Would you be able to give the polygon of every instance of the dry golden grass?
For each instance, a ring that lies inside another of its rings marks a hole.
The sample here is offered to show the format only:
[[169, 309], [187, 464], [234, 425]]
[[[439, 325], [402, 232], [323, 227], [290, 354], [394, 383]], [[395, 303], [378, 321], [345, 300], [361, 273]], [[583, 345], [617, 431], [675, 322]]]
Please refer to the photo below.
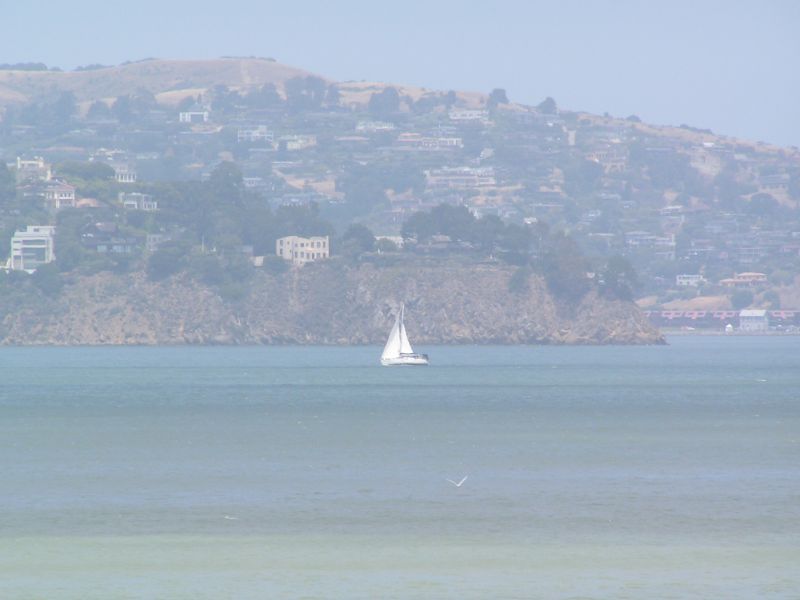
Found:
[[80, 102], [112, 98], [143, 90], [176, 102], [188, 95], [195, 95], [217, 84], [239, 89], [259, 86], [270, 82], [281, 88], [286, 80], [294, 77], [310, 75], [306, 71], [264, 59], [231, 59], [204, 60], [149, 60], [96, 70], [75, 72], [29, 71], [0, 71], [0, 104], [24, 101], [64, 91], [72, 91]]

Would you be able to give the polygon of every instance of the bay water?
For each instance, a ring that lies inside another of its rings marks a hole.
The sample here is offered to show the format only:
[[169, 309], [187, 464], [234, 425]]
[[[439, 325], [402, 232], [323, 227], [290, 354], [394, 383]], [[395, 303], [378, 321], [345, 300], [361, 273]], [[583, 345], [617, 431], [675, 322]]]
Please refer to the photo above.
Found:
[[0, 599], [297, 598], [800, 598], [800, 337], [674, 337], [664, 347], [535, 347], [459, 346], [418, 348], [432, 357], [426, 368], [381, 368], [378, 347], [180, 347], [0, 348]]

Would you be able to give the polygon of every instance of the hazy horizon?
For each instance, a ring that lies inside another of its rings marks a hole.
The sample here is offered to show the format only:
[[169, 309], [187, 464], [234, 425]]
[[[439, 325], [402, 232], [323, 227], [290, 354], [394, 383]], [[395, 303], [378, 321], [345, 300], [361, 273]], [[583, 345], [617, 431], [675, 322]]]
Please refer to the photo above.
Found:
[[511, 100], [533, 105], [550, 95], [564, 108], [625, 117], [634, 113], [649, 123], [710, 128], [716, 133], [785, 145], [800, 145], [800, 122], [795, 111], [800, 99], [800, 77], [790, 67], [800, 56], [800, 4], [777, 0], [761, 3], [706, 1], [698, 5], [681, 0], [668, 5], [642, 6], [630, 1], [592, 3], [573, 1], [559, 4], [504, 2], [492, 7], [470, 7], [450, 1], [433, 4], [410, 1], [389, 9], [351, 0], [333, 6], [307, 1], [286, 5], [235, 0], [224, 5], [180, 2], [167, 5], [147, 0], [139, 3], [141, 10], [123, 15], [99, 0], [84, 0], [67, 5], [49, 6], [43, 19], [39, 4], [17, 5], [6, 15], [7, 33], [0, 63], [39, 61], [66, 69], [92, 63], [113, 64], [150, 57], [203, 59], [224, 56], [264, 56], [338, 80], [375, 80], [440, 89], [488, 91], [497, 86], [506, 89]]

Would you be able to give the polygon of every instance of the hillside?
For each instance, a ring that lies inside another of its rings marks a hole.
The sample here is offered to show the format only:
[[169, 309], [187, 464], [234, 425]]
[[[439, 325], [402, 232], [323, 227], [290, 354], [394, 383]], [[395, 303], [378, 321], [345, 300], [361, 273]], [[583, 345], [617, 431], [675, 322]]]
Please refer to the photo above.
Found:
[[186, 96], [201, 93], [216, 85], [223, 85], [239, 89], [244, 89], [270, 83], [280, 86], [288, 79], [310, 75], [305, 71], [267, 59], [249, 58], [223, 58], [210, 60], [172, 60], [152, 59], [93, 70], [68, 72], [0, 70], [0, 106], [11, 103], [27, 102], [36, 98], [66, 91], [74, 93], [79, 102], [110, 99], [144, 90], [156, 96], [177, 101]]
[[[626, 281], [618, 298], [640, 298], [650, 313], [699, 307], [759, 308], [800, 312], [791, 284], [800, 269], [800, 150], [740, 140], [688, 125], [666, 127], [642, 122], [635, 114], [622, 118], [563, 109], [550, 97], [535, 106], [521, 104], [501, 89], [467, 92], [374, 82], [339, 82], [263, 58], [224, 58], [212, 60], [149, 60], [76, 72], [0, 70], [0, 259], [5, 264], [15, 232], [36, 225], [56, 226], [51, 277], [69, 279], [73, 273], [146, 272], [155, 260], [206, 281], [239, 285], [263, 258], [274, 257], [278, 237], [328, 235], [333, 250], [354, 265], [379, 252], [396, 253], [402, 261], [462, 259], [474, 265], [504, 263], [546, 274], [557, 292], [560, 274], [568, 272], [575, 296], [605, 287], [609, 266]], [[376, 340], [382, 327], [352, 335], [354, 340]], [[32, 269], [29, 257], [7, 263], [10, 270]], [[430, 330], [431, 339], [453, 339], [454, 333]], [[492, 335], [470, 330], [465, 339], [488, 340]], [[527, 329], [519, 336], [503, 333], [503, 339], [536, 339]], [[552, 343], [563, 341], [553, 330], [543, 338]], [[12, 323], [15, 339], [23, 339], [23, 330]], [[279, 333], [300, 340], [297, 329]], [[68, 285], [62, 294], [78, 293]]]
[[212, 289], [182, 275], [160, 282], [149, 281], [142, 273], [120, 276], [107, 273], [74, 279], [56, 300], [43, 297], [14, 306], [7, 297], [0, 300], [0, 339], [3, 344], [43, 345], [150, 344], [283, 344], [383, 344], [401, 301], [406, 301], [409, 335], [416, 344], [507, 344], [526, 343], [549, 344], [629, 344], [660, 343], [664, 341], [632, 303], [605, 300], [592, 293], [577, 306], [568, 309], [553, 298], [540, 278], [532, 275], [528, 291], [514, 294], [507, 289], [513, 269], [507, 267], [475, 266], [349, 268], [332, 262], [312, 265], [280, 275], [256, 274], [247, 297], [235, 302], [225, 301]]

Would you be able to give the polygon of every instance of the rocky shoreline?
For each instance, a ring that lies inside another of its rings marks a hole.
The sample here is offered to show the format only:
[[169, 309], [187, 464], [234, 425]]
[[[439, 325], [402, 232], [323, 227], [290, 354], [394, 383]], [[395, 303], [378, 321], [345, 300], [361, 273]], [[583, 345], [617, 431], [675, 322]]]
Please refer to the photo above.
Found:
[[216, 290], [183, 274], [160, 282], [149, 281], [142, 272], [122, 275], [107, 273], [73, 278], [57, 298], [43, 298], [17, 306], [0, 305], [0, 343], [6, 345], [163, 345], [190, 344], [298, 344], [342, 345], [383, 344], [400, 302], [406, 302], [409, 334], [416, 344], [660, 344], [665, 340], [633, 303], [605, 299], [591, 291], [577, 306], [568, 306], [551, 296], [542, 278], [531, 274], [526, 291], [515, 293], [508, 290], [514, 267], [483, 265], [377, 267], [370, 265], [350, 267], [330, 261], [276, 275], [259, 272], [249, 284], [249, 290], [240, 300], [224, 300]]

